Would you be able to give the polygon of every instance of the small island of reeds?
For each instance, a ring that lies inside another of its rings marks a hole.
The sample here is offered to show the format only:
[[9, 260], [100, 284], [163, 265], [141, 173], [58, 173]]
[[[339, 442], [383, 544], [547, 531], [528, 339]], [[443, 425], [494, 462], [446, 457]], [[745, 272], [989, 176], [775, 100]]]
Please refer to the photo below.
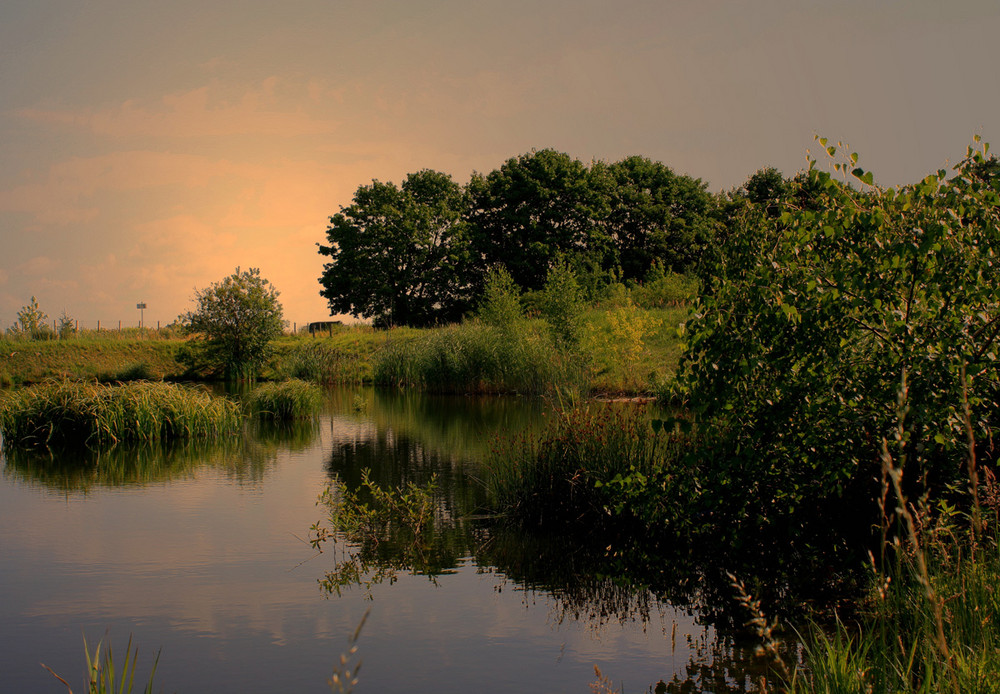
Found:
[[212, 396], [203, 390], [181, 385], [159, 382], [133, 382], [114, 385], [74, 382], [51, 382], [5, 392], [0, 399], [0, 429], [5, 445], [26, 447], [53, 444], [84, 444], [90, 446], [112, 445], [116, 443], [220, 436], [238, 431], [241, 426], [240, 406], [226, 398]]
[[250, 394], [245, 403], [246, 411], [261, 420], [284, 421], [308, 418], [318, 413], [323, 400], [322, 391], [317, 385], [297, 379], [291, 379], [286, 381], [265, 383], [256, 387]]

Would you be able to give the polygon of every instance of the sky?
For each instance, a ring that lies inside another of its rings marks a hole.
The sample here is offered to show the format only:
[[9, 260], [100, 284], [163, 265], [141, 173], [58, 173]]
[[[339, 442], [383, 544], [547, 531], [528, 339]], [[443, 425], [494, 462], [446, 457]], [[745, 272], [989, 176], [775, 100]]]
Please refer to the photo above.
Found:
[[5, 0], [0, 6], [0, 330], [6, 329], [33, 295], [51, 319], [70, 315], [83, 327], [137, 325], [143, 301], [145, 325], [166, 324], [192, 308], [194, 293], [240, 268], [257, 267], [280, 291], [286, 320], [299, 325], [331, 315], [318, 285], [327, 220], [373, 179], [400, 183], [408, 173], [428, 168], [450, 173], [460, 184], [532, 149], [554, 148], [586, 162], [642, 155], [705, 182], [713, 192], [737, 187], [759, 168], [773, 165], [789, 176], [804, 168], [816, 135], [843, 142], [883, 186], [906, 184], [962, 159], [975, 134], [1000, 145], [1000, 95], [995, 74], [1000, 58], [1000, 4], [995, 0], [535, 0], [198, 0]]

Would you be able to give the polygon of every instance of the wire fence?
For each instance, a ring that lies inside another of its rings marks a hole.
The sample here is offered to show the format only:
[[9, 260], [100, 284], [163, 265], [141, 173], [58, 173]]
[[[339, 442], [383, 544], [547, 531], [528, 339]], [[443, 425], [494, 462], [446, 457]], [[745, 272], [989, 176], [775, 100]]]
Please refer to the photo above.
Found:
[[[140, 325], [134, 321], [106, 321], [100, 320], [84, 321], [74, 319], [69, 321], [47, 320], [32, 331], [21, 330], [16, 322], [8, 324], [0, 321], [0, 339], [30, 339], [53, 340], [94, 337], [132, 339], [172, 339], [185, 337], [187, 333], [184, 326], [176, 322], [165, 324], [158, 321]], [[285, 326], [284, 335], [306, 335], [316, 337], [332, 335], [342, 329], [344, 324], [340, 321], [321, 321], [317, 322], [290, 322]]]

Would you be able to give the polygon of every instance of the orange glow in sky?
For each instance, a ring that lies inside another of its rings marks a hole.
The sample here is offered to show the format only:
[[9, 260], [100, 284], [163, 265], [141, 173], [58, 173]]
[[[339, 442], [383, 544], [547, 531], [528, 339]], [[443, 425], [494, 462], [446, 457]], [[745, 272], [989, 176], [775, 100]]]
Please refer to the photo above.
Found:
[[884, 185], [908, 183], [961, 157], [974, 134], [997, 140], [1000, 94], [994, 87], [1000, 7], [994, 0], [908, 0], [816, 2], [812, 0], [544, 1], [493, 3], [446, 0], [367, 1], [341, 0], [174, 2], [7, 0], [0, 10], [0, 330], [9, 327], [33, 294], [52, 319], [64, 311], [85, 326], [138, 323], [137, 301], [146, 301], [145, 324], [167, 323], [191, 307], [192, 293], [241, 267], [256, 267], [279, 288], [287, 320], [300, 324], [329, 316], [318, 286], [327, 219], [372, 179], [400, 181], [411, 171], [433, 167], [462, 182], [532, 148], [554, 147], [586, 162], [641, 154], [706, 181], [712, 191], [737, 186], [758, 168], [774, 165], [789, 175], [802, 168], [815, 134], [847, 142]]

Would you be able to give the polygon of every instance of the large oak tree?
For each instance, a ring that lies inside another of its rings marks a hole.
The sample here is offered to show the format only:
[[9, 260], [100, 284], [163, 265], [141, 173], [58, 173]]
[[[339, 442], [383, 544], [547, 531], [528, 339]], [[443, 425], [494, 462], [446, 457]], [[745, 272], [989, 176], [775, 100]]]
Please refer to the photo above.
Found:
[[463, 218], [463, 190], [446, 174], [426, 169], [409, 175], [400, 186], [375, 180], [369, 185], [359, 187], [351, 204], [332, 217], [327, 232], [328, 245], [319, 245], [319, 253], [330, 258], [320, 279], [323, 288], [320, 294], [327, 299], [332, 313], [345, 313], [372, 320], [378, 326], [406, 325], [421, 326], [458, 320], [469, 306], [469, 284], [468, 239]]

